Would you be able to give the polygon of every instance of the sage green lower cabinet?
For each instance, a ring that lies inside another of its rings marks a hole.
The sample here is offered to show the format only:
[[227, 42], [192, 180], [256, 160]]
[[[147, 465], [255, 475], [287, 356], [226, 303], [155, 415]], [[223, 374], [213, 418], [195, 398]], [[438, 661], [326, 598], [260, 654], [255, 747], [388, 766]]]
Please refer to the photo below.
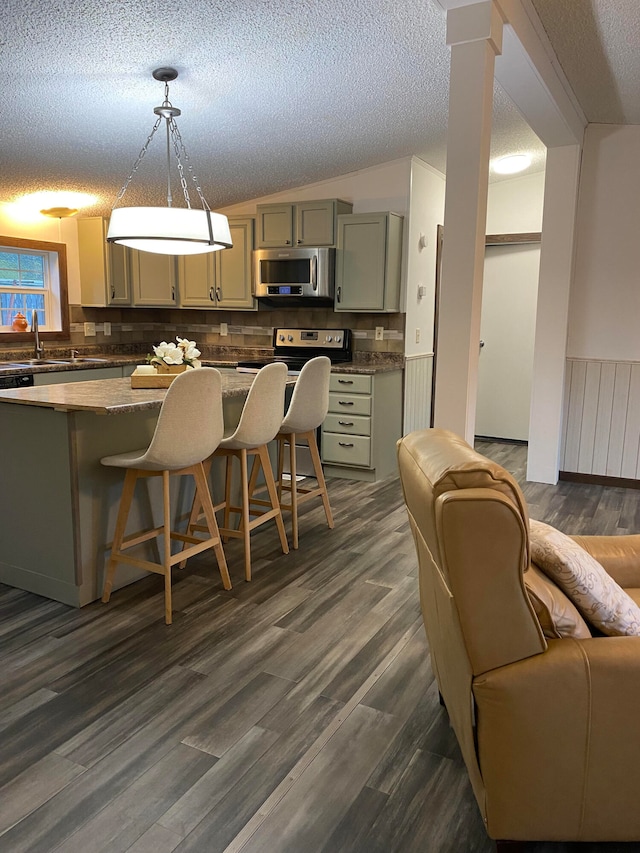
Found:
[[338, 242], [336, 260], [336, 280], [335, 311], [399, 312], [400, 306], [402, 244], [402, 232], [403, 216], [390, 212], [338, 215]]
[[373, 374], [350, 374], [332, 373], [330, 379], [329, 410], [322, 427], [321, 454], [326, 476], [373, 482], [397, 474], [396, 453], [396, 443], [402, 434], [402, 370]]
[[175, 256], [135, 250], [131, 250], [130, 256], [132, 281], [133, 305], [154, 307], [165, 306], [173, 306], [177, 305], [176, 292], [176, 261]]
[[[135, 370], [136, 365], [127, 365], [123, 366], [115, 366], [96, 368], [77, 369], [61, 371], [55, 371], [39, 373], [34, 373], [34, 386], [40, 386], [56, 384], [127, 377]], [[141, 363], [144, 362], [144, 357], [141, 357]]]
[[254, 218], [229, 217], [229, 224], [233, 247], [210, 253], [178, 257], [178, 285], [181, 307], [190, 307], [216, 309], [256, 309], [256, 304], [252, 294], [252, 268], [251, 261], [254, 242]]

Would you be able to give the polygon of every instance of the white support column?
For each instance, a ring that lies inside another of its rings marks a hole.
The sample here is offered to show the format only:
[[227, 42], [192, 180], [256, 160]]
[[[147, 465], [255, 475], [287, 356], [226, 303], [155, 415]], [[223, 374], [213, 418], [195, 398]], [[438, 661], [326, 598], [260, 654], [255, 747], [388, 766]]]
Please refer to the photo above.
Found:
[[578, 192], [581, 149], [579, 145], [563, 146], [547, 150], [543, 219], [535, 341], [527, 473], [527, 480], [555, 484], [558, 480], [562, 436], [564, 383], [570, 288], [574, 250], [576, 205]]
[[495, 56], [501, 52], [503, 21], [494, 0], [485, 0], [476, 4], [450, 9], [447, 14], [447, 42], [451, 47], [451, 58], [443, 253], [438, 328], [438, 341], [435, 407], [435, 425], [453, 430], [473, 443], [474, 438], [482, 290]]

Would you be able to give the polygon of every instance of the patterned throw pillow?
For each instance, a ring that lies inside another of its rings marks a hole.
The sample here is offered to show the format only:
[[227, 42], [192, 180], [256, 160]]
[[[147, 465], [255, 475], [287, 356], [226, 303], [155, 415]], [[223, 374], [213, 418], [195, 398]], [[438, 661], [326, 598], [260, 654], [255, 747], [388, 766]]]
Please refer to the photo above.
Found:
[[531, 519], [530, 524], [531, 538], [531, 559], [538, 566], [563, 590], [588, 622], [608, 636], [623, 635], [640, 636], [640, 608], [594, 558], [569, 537], [547, 524]]

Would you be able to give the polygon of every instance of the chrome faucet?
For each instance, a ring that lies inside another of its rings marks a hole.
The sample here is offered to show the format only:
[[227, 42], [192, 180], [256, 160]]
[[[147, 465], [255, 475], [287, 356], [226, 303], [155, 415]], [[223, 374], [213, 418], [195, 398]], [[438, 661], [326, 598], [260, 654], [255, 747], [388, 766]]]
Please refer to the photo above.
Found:
[[34, 334], [35, 342], [35, 346], [34, 355], [35, 359], [42, 359], [44, 356], [44, 345], [41, 343], [39, 335], [37, 310], [32, 310], [31, 330]]

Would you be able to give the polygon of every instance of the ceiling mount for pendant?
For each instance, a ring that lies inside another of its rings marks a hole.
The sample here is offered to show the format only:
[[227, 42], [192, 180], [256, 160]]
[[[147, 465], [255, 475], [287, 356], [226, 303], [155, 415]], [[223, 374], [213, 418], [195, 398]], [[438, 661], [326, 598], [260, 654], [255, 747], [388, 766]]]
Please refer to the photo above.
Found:
[[[227, 216], [211, 212], [200, 188], [200, 183], [193, 170], [175, 120], [182, 112], [169, 101], [169, 83], [178, 77], [178, 71], [171, 67], [159, 67], [152, 72], [153, 78], [165, 84], [164, 102], [153, 110], [157, 118], [155, 124], [117, 198], [110, 220], [107, 241], [150, 252], [175, 255], [203, 253], [231, 247], [232, 243]], [[164, 119], [166, 127], [166, 165], [167, 207], [117, 207], [127, 190], [155, 134]], [[175, 156], [186, 208], [174, 208], [171, 187], [171, 148]], [[192, 209], [187, 181], [189, 177], [192, 181], [202, 206], [200, 210]]]

